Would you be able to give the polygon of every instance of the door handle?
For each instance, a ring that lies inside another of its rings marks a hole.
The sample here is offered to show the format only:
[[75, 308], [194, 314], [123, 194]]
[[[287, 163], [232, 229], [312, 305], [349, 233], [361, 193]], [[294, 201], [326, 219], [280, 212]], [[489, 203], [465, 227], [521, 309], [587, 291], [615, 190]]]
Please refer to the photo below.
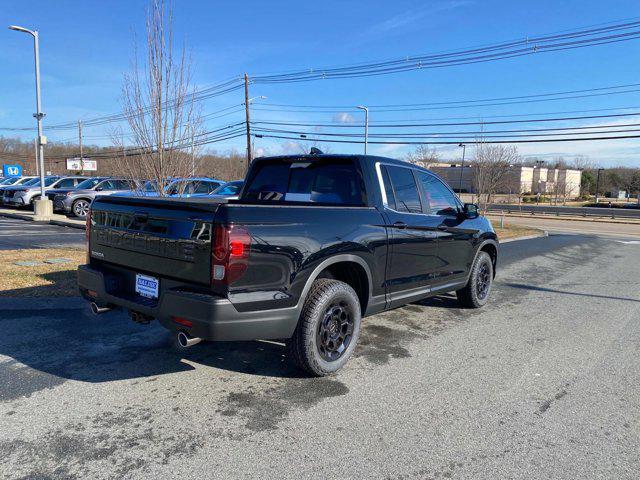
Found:
[[401, 221], [396, 221], [398, 222], [394, 222], [393, 226], [394, 228], [403, 229], [407, 228], [407, 224], [406, 223]]

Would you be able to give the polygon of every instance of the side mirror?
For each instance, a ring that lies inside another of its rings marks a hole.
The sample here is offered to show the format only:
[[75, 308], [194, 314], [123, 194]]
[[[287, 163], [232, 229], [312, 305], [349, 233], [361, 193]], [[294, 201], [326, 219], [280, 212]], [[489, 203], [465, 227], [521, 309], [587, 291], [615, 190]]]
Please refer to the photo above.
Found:
[[478, 218], [479, 215], [478, 210], [478, 205], [471, 203], [465, 203], [464, 206], [463, 211], [467, 219], [473, 219]]
[[96, 191], [103, 191], [103, 187], [99, 186], [100, 187], [96, 187], [95, 190]]

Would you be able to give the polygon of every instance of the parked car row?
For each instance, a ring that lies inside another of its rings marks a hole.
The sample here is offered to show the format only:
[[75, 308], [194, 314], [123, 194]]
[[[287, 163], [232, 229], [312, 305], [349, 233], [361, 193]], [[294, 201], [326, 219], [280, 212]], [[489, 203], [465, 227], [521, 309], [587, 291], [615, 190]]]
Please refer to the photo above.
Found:
[[[160, 195], [156, 182], [115, 177], [57, 176], [45, 176], [45, 194], [53, 203], [54, 212], [62, 213], [84, 219], [87, 214], [94, 198], [99, 195], [138, 196], [156, 197]], [[164, 189], [164, 196], [179, 197], [223, 197], [236, 198], [242, 186], [242, 181], [225, 182], [221, 180], [204, 177], [175, 178]], [[0, 201], [3, 206], [18, 208], [32, 207], [34, 201], [41, 197], [40, 177], [32, 176], [12, 177], [0, 179]]]

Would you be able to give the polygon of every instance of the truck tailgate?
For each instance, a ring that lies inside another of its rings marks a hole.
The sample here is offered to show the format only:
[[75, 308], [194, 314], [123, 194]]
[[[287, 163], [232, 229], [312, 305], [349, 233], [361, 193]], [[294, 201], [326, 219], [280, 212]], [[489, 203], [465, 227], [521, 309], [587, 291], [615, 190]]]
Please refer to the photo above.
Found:
[[209, 199], [177, 199], [105, 196], [97, 198], [92, 206], [90, 241], [89, 249], [92, 261], [124, 267], [139, 273], [191, 283], [210, 284], [212, 226], [215, 214], [221, 202]]

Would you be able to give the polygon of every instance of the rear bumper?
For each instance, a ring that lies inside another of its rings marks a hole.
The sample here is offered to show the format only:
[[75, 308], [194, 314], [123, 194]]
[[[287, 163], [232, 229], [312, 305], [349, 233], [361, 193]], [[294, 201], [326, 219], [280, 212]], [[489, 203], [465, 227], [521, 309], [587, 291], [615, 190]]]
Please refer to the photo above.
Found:
[[[299, 313], [296, 307], [248, 312], [238, 312], [234, 306], [228, 299], [212, 295], [175, 290], [163, 291], [155, 306], [144, 299], [126, 298], [108, 293], [105, 285], [110, 280], [100, 271], [92, 268], [88, 265], [81, 265], [78, 269], [78, 282], [81, 293], [85, 299], [96, 302], [99, 306], [119, 307], [134, 311], [158, 319], [165, 328], [174, 331], [184, 331], [193, 336], [208, 340], [231, 341], [240, 341], [290, 338], [296, 326]], [[174, 321], [174, 316], [192, 322], [192, 327], [187, 327]]]

